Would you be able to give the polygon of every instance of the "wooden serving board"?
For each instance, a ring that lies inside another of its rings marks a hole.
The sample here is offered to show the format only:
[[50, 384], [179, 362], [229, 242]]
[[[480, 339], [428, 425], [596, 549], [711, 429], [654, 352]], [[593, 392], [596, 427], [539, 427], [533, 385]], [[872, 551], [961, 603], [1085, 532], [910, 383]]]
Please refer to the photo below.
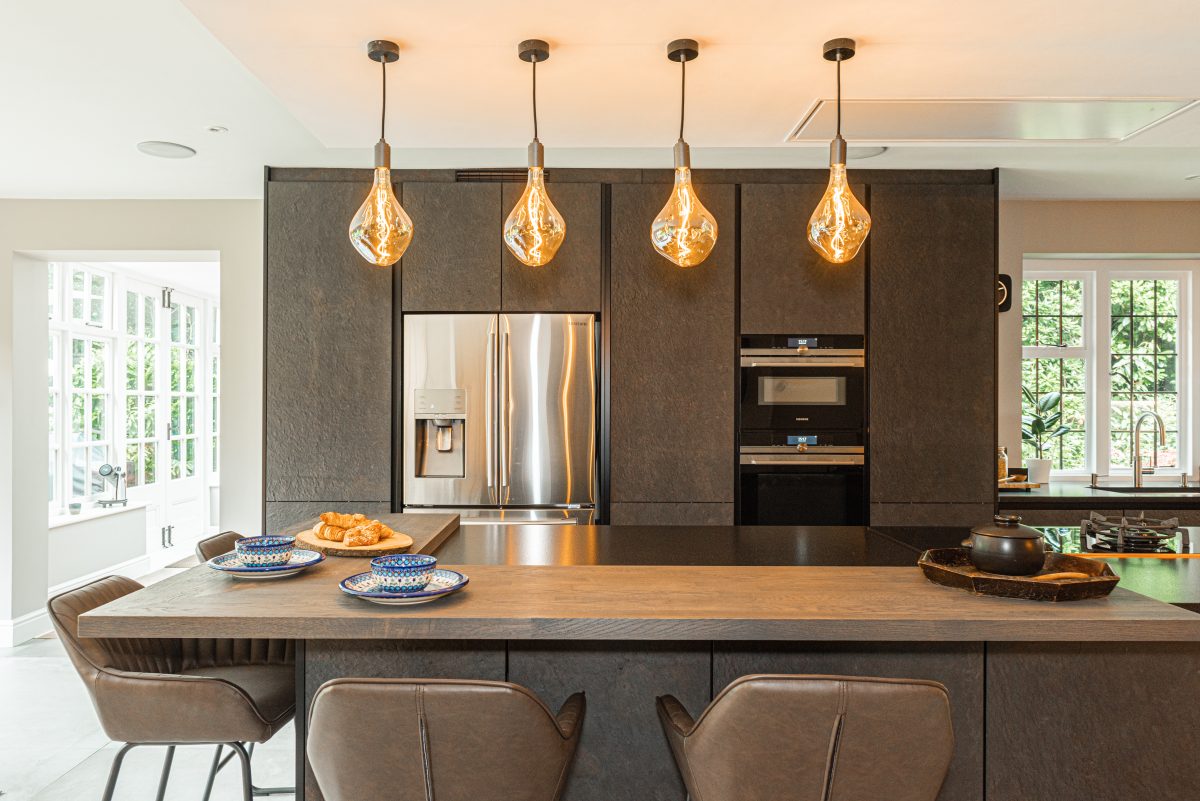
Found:
[[318, 539], [310, 529], [295, 534], [297, 545], [329, 556], [350, 557], [374, 557], [408, 552], [414, 541], [409, 535], [398, 532], [374, 545], [351, 547], [339, 542]]

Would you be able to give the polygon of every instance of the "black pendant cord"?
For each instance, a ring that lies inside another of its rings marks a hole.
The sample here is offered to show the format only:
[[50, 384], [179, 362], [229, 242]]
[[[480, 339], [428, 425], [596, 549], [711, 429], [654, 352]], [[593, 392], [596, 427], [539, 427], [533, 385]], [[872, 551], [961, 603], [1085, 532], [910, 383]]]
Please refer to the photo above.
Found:
[[533, 137], [536, 142], [538, 138], [537, 97], [536, 70], [537, 60], [536, 56], [531, 59], [532, 69], [532, 103], [533, 125]]
[[841, 64], [842, 60], [840, 57], [836, 60], [837, 82], [837, 100], [836, 104], [837, 126], [837, 137], [841, 138], [841, 98], [842, 94], [841, 87]]
[[382, 74], [382, 92], [381, 115], [381, 130], [380, 141], [385, 140], [386, 107], [387, 103], [386, 74], [387, 59], [380, 59]]
[[684, 131], [685, 107], [686, 99], [686, 68], [687, 58], [680, 58], [681, 70], [681, 102], [680, 117], [679, 140], [683, 141]]

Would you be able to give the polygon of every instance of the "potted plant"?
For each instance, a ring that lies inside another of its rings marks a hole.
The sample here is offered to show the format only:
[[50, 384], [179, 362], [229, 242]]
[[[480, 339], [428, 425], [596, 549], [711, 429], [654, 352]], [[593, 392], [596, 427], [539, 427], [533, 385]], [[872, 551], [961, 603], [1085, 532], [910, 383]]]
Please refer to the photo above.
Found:
[[1026, 403], [1031, 410], [1022, 415], [1022, 440], [1032, 445], [1037, 457], [1027, 459], [1028, 481], [1035, 483], [1048, 483], [1050, 476], [1051, 460], [1044, 456], [1048, 448], [1060, 437], [1070, 430], [1068, 426], [1062, 425], [1061, 394], [1056, 392], [1048, 393], [1037, 399], [1027, 387], [1022, 387], [1022, 393]]

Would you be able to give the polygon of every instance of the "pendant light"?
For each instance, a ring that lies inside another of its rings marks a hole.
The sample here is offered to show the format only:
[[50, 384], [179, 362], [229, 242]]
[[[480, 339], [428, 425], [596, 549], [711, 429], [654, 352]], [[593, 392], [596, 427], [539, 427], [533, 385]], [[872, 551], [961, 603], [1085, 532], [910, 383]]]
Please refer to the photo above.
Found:
[[566, 223], [551, 201], [544, 183], [544, 149], [538, 138], [536, 80], [536, 67], [538, 62], [548, 60], [550, 47], [544, 40], [532, 39], [521, 42], [518, 47], [518, 58], [532, 65], [532, 97], [533, 139], [528, 148], [528, 177], [526, 187], [521, 197], [503, 224], [503, 240], [510, 251], [522, 264], [532, 267], [540, 267], [550, 263], [565, 238]]
[[827, 41], [823, 49], [824, 59], [837, 62], [837, 133], [830, 146], [830, 177], [828, 186], [817, 208], [809, 219], [808, 238], [810, 243], [827, 261], [837, 264], [848, 262], [856, 256], [866, 239], [871, 227], [871, 217], [853, 194], [847, 182], [846, 167], [847, 144], [841, 135], [841, 63], [855, 56], [855, 41], [846, 37]]
[[393, 265], [400, 259], [410, 243], [413, 235], [413, 224], [397, 200], [393, 191], [390, 174], [390, 147], [385, 138], [386, 108], [386, 65], [399, 59], [399, 47], [395, 42], [376, 39], [368, 44], [368, 57], [381, 64], [382, 75], [381, 134], [374, 152], [375, 158], [373, 184], [369, 194], [350, 223], [349, 230], [350, 242], [358, 253], [373, 266], [384, 267]]
[[715, 246], [718, 234], [717, 222], [699, 200], [691, 181], [690, 150], [683, 137], [686, 81], [686, 62], [698, 57], [698, 42], [690, 39], [679, 39], [668, 44], [668, 58], [681, 65], [681, 94], [679, 138], [674, 147], [674, 184], [670, 198], [651, 225], [651, 241], [658, 252], [679, 267], [693, 267], [703, 262]]

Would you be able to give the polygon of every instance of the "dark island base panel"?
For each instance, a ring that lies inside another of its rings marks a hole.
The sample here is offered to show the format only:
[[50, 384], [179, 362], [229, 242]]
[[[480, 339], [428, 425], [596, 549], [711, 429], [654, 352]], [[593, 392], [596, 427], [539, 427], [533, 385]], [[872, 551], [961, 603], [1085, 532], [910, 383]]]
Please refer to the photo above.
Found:
[[[740, 676], [755, 673], [838, 674], [930, 679], [944, 683], [950, 692], [956, 740], [955, 759], [938, 801], [1099, 801], [1159, 801], [1200, 798], [1200, 771], [1191, 762], [1200, 748], [1200, 670], [1200, 643], [1109, 643], [789, 643], [437, 641], [319, 641], [306, 642], [300, 667], [305, 707], [297, 712], [297, 725], [305, 718], [308, 701], [323, 682], [340, 676], [505, 679], [531, 688], [554, 710], [572, 691], [586, 691], [588, 710], [579, 750], [563, 799], [571, 801], [684, 801], [685, 795], [653, 706], [656, 695], [675, 694], [696, 716], [723, 687]], [[320, 801], [323, 797], [306, 765], [304, 800]]]

